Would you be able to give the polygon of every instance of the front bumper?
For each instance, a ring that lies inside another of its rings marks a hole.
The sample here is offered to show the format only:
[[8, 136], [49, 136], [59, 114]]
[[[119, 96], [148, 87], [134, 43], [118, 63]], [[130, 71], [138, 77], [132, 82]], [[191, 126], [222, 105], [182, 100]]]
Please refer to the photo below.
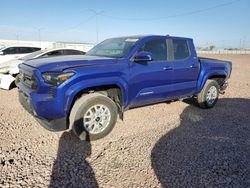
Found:
[[49, 121], [41, 119], [40, 119], [37, 117], [34, 118], [45, 128], [50, 131], [56, 132], [61, 131], [67, 130], [66, 118], [61, 118]]
[[27, 111], [32, 115], [33, 115], [38, 122], [45, 128], [48, 130], [53, 131], [62, 131], [67, 130], [68, 126], [67, 125], [67, 121], [66, 117], [54, 119], [49, 121], [49, 120], [44, 119], [38, 116], [32, 105], [31, 101], [28, 95], [26, 95], [23, 91], [19, 89], [19, 101], [26, 111]]

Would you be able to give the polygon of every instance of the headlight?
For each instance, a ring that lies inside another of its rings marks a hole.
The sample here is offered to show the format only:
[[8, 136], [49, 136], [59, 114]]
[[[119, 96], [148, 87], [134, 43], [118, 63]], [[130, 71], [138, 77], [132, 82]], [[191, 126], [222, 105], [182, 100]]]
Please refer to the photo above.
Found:
[[45, 72], [47, 73], [43, 73], [42, 76], [45, 82], [49, 84], [57, 86], [64, 82], [74, 75], [76, 73], [71, 72], [65, 73], [49, 72]]

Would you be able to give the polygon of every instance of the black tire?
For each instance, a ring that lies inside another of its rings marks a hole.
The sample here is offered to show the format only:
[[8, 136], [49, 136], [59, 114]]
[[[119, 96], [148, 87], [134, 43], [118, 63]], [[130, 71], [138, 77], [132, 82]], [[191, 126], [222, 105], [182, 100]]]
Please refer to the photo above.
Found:
[[[214, 80], [207, 80], [206, 83], [200, 93], [198, 94], [197, 99], [198, 105], [202, 108], [210, 108], [214, 107], [218, 100], [219, 94], [219, 87], [218, 83]], [[216, 88], [216, 92], [217, 92], [215, 97], [217, 97], [213, 100], [208, 100], [207, 97], [208, 93], [209, 95], [209, 90], [212, 88]]]
[[[110, 133], [114, 127], [116, 123], [117, 119], [117, 107], [115, 103], [109, 98], [101, 94], [96, 93], [92, 93], [92, 94], [83, 95], [82, 97], [77, 100], [73, 106], [70, 114], [69, 121], [70, 127], [76, 135], [77, 136], [82, 140], [96, 140], [104, 137]], [[96, 133], [94, 134], [87, 130], [85, 126], [84, 125], [84, 119], [83, 117], [85, 113], [95, 105], [104, 105], [109, 110], [110, 114], [110, 118], [109, 122], [105, 128], [105, 129], [100, 132], [101, 133]]]

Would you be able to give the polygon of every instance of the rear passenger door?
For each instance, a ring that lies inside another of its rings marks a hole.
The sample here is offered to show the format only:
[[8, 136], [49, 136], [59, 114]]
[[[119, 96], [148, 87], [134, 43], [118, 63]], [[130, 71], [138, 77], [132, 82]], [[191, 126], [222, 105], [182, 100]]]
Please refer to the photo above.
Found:
[[195, 53], [193, 48], [193, 44], [191, 40], [187, 39], [177, 39], [179, 38], [170, 40], [170, 53], [171, 59], [170, 57], [173, 67], [173, 73], [172, 82], [173, 90], [175, 94], [176, 97], [183, 97], [191, 95], [193, 95], [196, 89], [198, 76], [199, 74], [199, 62], [198, 62], [196, 54], [192, 54], [192, 50]]

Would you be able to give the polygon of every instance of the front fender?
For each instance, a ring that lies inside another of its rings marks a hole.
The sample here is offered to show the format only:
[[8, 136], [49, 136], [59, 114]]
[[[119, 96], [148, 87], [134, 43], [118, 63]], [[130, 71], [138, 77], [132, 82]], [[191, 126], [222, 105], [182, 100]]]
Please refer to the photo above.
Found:
[[128, 102], [128, 93], [127, 82], [124, 80], [118, 77], [111, 77], [107, 78], [104, 78], [100, 79], [100, 78], [88, 80], [87, 81], [85, 80], [78, 82], [73, 85], [69, 87], [65, 93], [66, 100], [65, 109], [64, 109], [67, 114], [68, 114], [72, 105], [74, 97], [80, 92], [88, 88], [95, 87], [103, 86], [108, 85], [117, 85], [121, 90], [123, 98], [123, 102], [124, 106], [127, 106]]

